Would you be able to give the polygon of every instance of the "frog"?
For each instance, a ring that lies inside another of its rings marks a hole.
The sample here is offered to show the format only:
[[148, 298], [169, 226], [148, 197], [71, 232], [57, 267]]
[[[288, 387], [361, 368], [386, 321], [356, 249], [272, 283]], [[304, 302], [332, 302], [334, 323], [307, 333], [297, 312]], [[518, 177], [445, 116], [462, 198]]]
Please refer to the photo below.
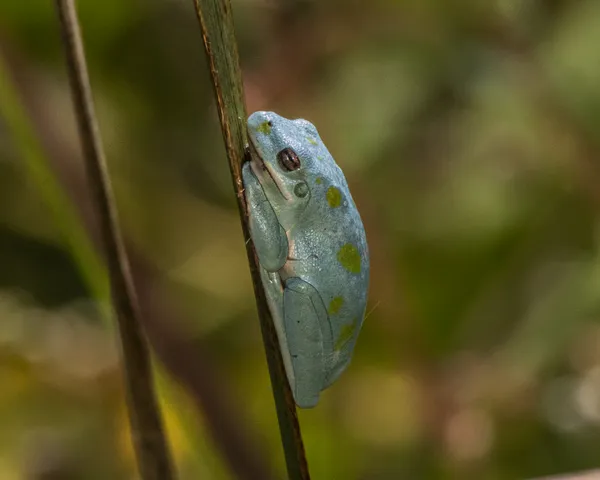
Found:
[[314, 408], [319, 401], [321, 392], [333, 384], [349, 365], [364, 320], [369, 284], [370, 261], [365, 229], [343, 173], [324, 144], [315, 126], [305, 119], [287, 119], [273, 112], [257, 111], [249, 116], [247, 122], [250, 158], [242, 167], [242, 176], [250, 236], [257, 256], [262, 284], [277, 336], [286, 374], [296, 405], [301, 408]]

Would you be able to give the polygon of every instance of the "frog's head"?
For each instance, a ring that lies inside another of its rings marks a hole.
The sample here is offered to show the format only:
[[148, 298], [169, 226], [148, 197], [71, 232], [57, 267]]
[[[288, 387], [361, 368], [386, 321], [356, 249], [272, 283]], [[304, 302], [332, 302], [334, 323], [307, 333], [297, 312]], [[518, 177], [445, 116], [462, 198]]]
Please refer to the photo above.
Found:
[[317, 159], [329, 154], [322, 142], [315, 127], [309, 122], [303, 119], [291, 120], [282, 117], [272, 112], [259, 111], [252, 114], [247, 123], [252, 153], [252, 168], [274, 208], [281, 210], [300, 210], [306, 207], [311, 197], [311, 185], [315, 185], [313, 180], [321, 174], [321, 162]]

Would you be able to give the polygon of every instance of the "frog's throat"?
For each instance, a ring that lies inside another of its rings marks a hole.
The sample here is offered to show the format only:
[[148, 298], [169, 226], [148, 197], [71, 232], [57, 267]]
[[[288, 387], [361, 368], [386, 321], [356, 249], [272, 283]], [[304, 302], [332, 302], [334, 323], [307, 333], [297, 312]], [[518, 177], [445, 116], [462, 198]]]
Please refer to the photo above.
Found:
[[286, 189], [272, 169], [272, 166], [265, 162], [261, 153], [255, 145], [250, 136], [249, 137], [249, 142], [251, 154], [251, 161], [250, 163], [252, 170], [261, 184], [264, 182], [272, 182], [275, 186], [285, 201], [291, 201], [292, 199], [290, 194], [286, 193]]

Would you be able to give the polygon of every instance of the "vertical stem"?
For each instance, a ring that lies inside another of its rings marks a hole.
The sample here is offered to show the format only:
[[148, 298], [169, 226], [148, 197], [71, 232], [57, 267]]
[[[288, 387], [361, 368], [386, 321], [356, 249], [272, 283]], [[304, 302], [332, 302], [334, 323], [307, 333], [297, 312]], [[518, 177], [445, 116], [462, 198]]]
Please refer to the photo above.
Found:
[[217, 103], [219, 117], [240, 215], [260, 321], [263, 340], [268, 365], [288, 474], [289, 478], [295, 480], [309, 480], [310, 477], [301, 432], [296, 412], [296, 406], [286, 376], [275, 330], [266, 300], [260, 277], [258, 261], [249, 235], [248, 216], [244, 199], [241, 166], [245, 158], [245, 150], [247, 142], [246, 121], [247, 115], [244, 104], [243, 91], [237, 46], [232, 16], [232, 8], [229, 0], [193, 0], [200, 26]]
[[111, 187], [93, 104], [83, 45], [75, 8], [74, 0], [56, 0], [61, 32], [67, 60], [69, 77], [77, 121], [91, 193], [100, 222], [100, 228], [108, 266], [112, 297], [119, 330], [132, 436], [140, 475], [143, 480], [170, 480], [173, 476], [173, 468], [154, 389], [150, 353], [141, 326], [141, 314], [127, 256], [119, 226], [116, 208]]

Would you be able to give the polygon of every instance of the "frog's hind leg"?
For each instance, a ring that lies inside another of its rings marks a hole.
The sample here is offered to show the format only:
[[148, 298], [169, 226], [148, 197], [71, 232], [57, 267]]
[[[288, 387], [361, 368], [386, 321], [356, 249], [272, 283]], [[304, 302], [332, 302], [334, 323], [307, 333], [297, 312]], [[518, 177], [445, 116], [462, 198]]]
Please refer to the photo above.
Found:
[[310, 408], [315, 406], [319, 399], [320, 392], [324, 387], [327, 372], [328, 358], [327, 352], [332, 352], [332, 336], [327, 313], [324, 303], [316, 289], [308, 283], [298, 278], [289, 278], [286, 282], [283, 298], [283, 310], [285, 334], [294, 375], [293, 380], [289, 382], [297, 405], [302, 408]]
[[261, 278], [269, 307], [277, 335], [280, 349], [287, 377], [290, 385], [294, 385], [294, 373], [287, 341], [283, 317], [284, 289], [279, 274], [269, 272], [261, 267], [260, 270]]

